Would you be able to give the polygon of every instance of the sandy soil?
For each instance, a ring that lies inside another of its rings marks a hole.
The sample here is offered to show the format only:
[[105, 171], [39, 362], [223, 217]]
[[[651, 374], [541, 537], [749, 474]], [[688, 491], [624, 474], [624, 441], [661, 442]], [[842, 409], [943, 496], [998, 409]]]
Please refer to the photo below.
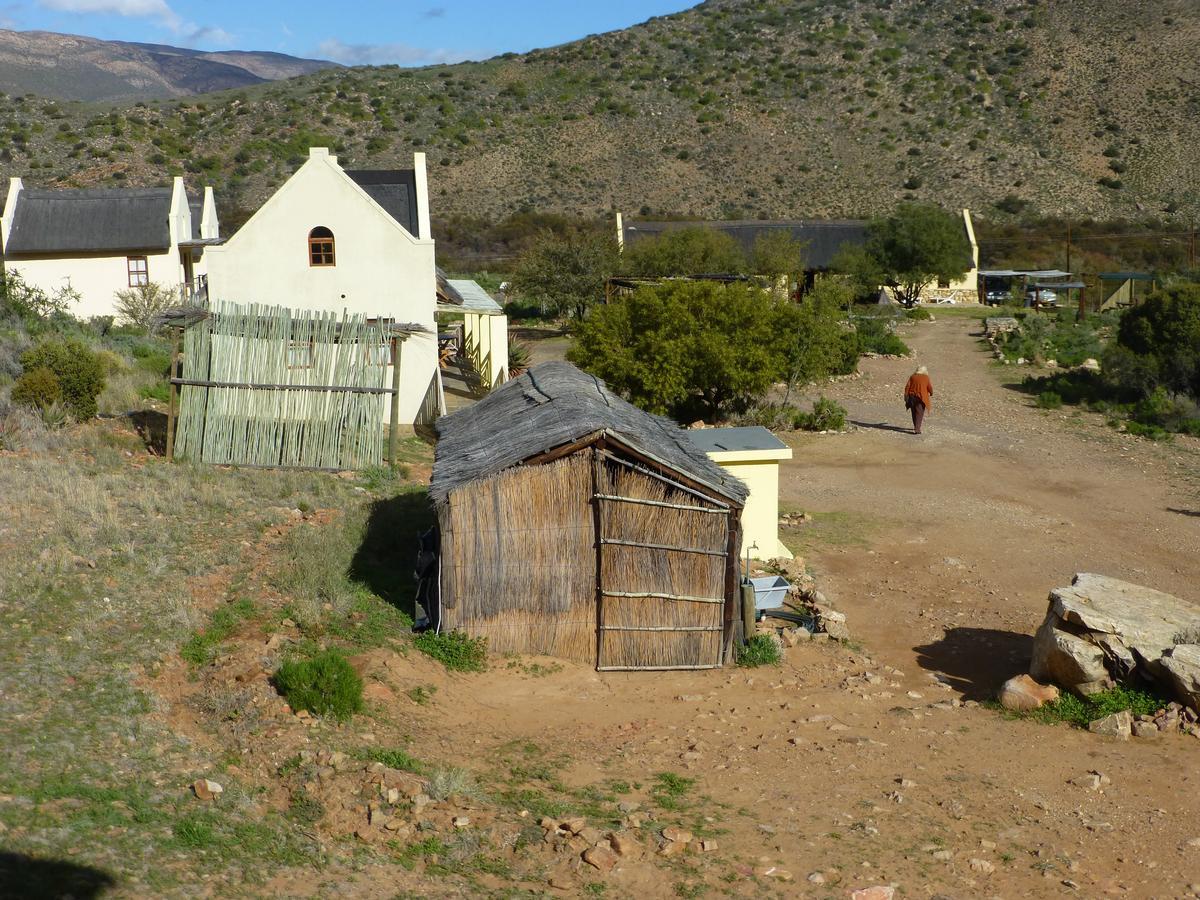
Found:
[[[1118, 434], [1095, 417], [1037, 411], [1025, 395], [1007, 388], [972, 333], [978, 322], [955, 316], [915, 327], [908, 340], [931, 370], [936, 393], [923, 436], [909, 434], [899, 394], [913, 360], [865, 361], [863, 377], [824, 390], [847, 405], [858, 427], [846, 434], [795, 437], [796, 458], [784, 471], [781, 503], [816, 514], [816, 522], [787, 536], [806, 552], [823, 590], [845, 611], [859, 646], [800, 644], [779, 669], [660, 675], [602, 675], [573, 665], [544, 678], [447, 679], [416, 749], [430, 755], [468, 746], [483, 759], [507, 741], [526, 738], [570, 752], [578, 784], [608, 776], [643, 780], [660, 770], [686, 773], [709, 800], [721, 850], [655, 882], [615, 872], [607, 878], [616, 895], [669, 896], [699, 883], [741, 895], [846, 896], [852, 888], [891, 883], [902, 896], [1190, 896], [1200, 890], [1200, 742], [1186, 735], [1120, 743], [1070, 728], [1010, 720], [973, 702], [990, 697], [1003, 679], [1024, 669], [1049, 589], [1088, 569], [1122, 577], [1199, 600], [1200, 500], [1195, 440], [1160, 446]], [[1072, 782], [1094, 769], [1112, 779], [1098, 791]]]

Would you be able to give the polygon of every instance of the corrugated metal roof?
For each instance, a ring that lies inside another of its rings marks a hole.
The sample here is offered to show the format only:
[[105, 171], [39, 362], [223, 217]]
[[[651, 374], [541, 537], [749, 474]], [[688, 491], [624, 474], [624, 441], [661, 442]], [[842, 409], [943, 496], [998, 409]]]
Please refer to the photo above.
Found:
[[415, 170], [344, 170], [346, 174], [375, 200], [384, 210], [413, 236], [427, 239], [430, 235], [419, 235], [419, 221], [417, 212]]
[[691, 442], [705, 452], [747, 451], [787, 449], [787, 445], [763, 426], [744, 426], [742, 427], [710, 428], [699, 428], [689, 429], [686, 433]]
[[635, 242], [640, 239], [658, 236], [665, 232], [689, 228], [710, 228], [730, 235], [748, 251], [752, 250], [759, 237], [777, 231], [786, 231], [794, 238], [805, 243], [804, 260], [808, 269], [827, 269], [843, 245], [861, 246], [866, 242], [868, 222], [861, 220], [781, 220], [767, 221], [745, 220], [721, 221], [670, 221], [664, 222], [628, 221], [623, 224], [625, 242]]
[[498, 314], [503, 311], [501, 306], [475, 281], [471, 280], [447, 279], [448, 283], [463, 300], [461, 310], [469, 312], [478, 312]]
[[13, 224], [5, 246], [5, 256], [64, 253], [160, 251], [170, 247], [169, 218], [172, 188], [57, 190], [25, 188], [19, 193]]
[[574, 442], [596, 432], [606, 431], [638, 452], [655, 459], [741, 505], [749, 493], [745, 485], [708, 458], [676, 423], [641, 410], [609, 391], [603, 381], [563, 361], [542, 363], [496, 389], [472, 406], [437, 420], [438, 439], [429, 495], [438, 503], [444, 503], [453, 490], [496, 474], [548, 450]]

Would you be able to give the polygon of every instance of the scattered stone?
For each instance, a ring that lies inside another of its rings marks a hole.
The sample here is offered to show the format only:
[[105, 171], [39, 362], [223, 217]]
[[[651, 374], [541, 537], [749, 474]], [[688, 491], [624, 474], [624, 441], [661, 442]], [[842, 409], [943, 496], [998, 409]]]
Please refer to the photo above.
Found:
[[794, 878], [791, 873], [781, 868], [774, 866], [770, 866], [760, 870], [756, 873], [761, 877], [767, 877], [776, 879], [782, 881], [790, 881]]
[[949, 861], [953, 859], [953, 851], [946, 849], [943, 849], [932, 852], [933, 859], [940, 861]]
[[203, 801], [214, 801], [222, 794], [224, 789], [222, 785], [214, 781], [207, 779], [198, 779], [191, 786], [194, 793], [197, 798]]
[[574, 888], [574, 884], [570, 877], [563, 873], [556, 873], [549, 878], [548, 885], [555, 890], [564, 891], [569, 891]]
[[693, 834], [689, 831], [672, 826], [663, 829], [661, 833], [666, 840], [686, 844], [692, 842], [694, 838]]
[[986, 875], [992, 875], [995, 871], [995, 866], [989, 861], [979, 858], [971, 858], [968, 862], [970, 869], [977, 874]]
[[1152, 721], [1150, 722], [1137, 721], [1132, 724], [1132, 735], [1140, 739], [1155, 738], [1159, 737], [1161, 733], [1158, 726]]
[[1044, 704], [1058, 698], [1060, 693], [1055, 685], [1042, 685], [1025, 673], [1009, 679], [1002, 687], [998, 699], [1004, 708], [1019, 711], [1028, 711], [1040, 708]]
[[705, 853], [715, 852], [718, 848], [718, 841], [711, 839], [705, 839], [700, 841], [700, 850]]
[[577, 835], [581, 833], [587, 825], [586, 819], [579, 817], [566, 820], [564, 820], [558, 824], [560, 829], [573, 835]]
[[460, 816], [453, 817], [452, 824], [455, 829], [461, 829], [469, 827], [471, 823], [470, 817]]
[[1132, 717], [1128, 710], [1121, 711], [1089, 723], [1088, 730], [1096, 734], [1112, 736], [1122, 740], [1127, 740], [1131, 736], [1132, 728]]
[[640, 850], [640, 846], [630, 835], [619, 832], [609, 834], [609, 842], [612, 849], [619, 857], [632, 857], [637, 855]]
[[853, 891], [850, 896], [851, 900], [894, 900], [895, 894], [895, 888], [891, 886], [878, 885]]
[[582, 860], [602, 872], [610, 872], [618, 862], [618, 857], [608, 845], [603, 843], [599, 843], [583, 851]]
[[826, 884], [826, 876], [821, 872], [813, 872], [807, 876], [807, 880], [811, 883], [818, 884]]
[[1090, 790], [1099, 791], [1105, 786], [1111, 783], [1111, 779], [1106, 775], [1098, 771], [1093, 770], [1083, 775], [1077, 776], [1071, 779], [1069, 783]]
[[997, 844], [995, 842], [987, 840], [981, 840], [980, 845], [981, 849], [990, 850], [994, 850], [997, 848]]

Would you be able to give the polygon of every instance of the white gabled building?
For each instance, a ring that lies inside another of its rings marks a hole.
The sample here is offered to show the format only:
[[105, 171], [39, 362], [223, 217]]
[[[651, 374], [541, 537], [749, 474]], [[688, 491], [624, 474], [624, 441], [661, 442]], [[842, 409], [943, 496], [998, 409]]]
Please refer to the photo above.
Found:
[[12, 177], [0, 224], [0, 246], [6, 271], [17, 271], [24, 282], [52, 296], [68, 288], [81, 298], [67, 311], [80, 318], [115, 314], [115, 292], [152, 282], [174, 290], [195, 286], [203, 279], [205, 247], [219, 240], [219, 225], [212, 188], [205, 187], [202, 200], [188, 200], [182, 177], [174, 177], [171, 187], [61, 190], [26, 187], [21, 178]]
[[209, 297], [214, 300], [275, 305], [295, 309], [346, 311], [380, 319], [422, 325], [430, 333], [414, 335], [402, 344], [399, 423], [409, 425], [434, 419], [444, 408], [438, 357], [435, 317], [437, 282], [424, 154], [414, 154], [414, 167], [407, 170], [344, 170], [326, 148], [311, 148], [309, 158], [229, 240], [206, 251]]

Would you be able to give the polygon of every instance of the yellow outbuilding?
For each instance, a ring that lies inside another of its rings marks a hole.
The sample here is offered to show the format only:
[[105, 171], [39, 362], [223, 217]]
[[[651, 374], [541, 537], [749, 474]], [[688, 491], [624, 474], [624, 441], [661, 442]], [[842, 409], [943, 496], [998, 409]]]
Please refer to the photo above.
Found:
[[780, 557], [789, 559], [794, 556], [778, 538], [779, 504], [779, 463], [792, 458], [792, 450], [767, 429], [760, 426], [694, 429], [688, 432], [689, 437], [713, 462], [742, 481], [750, 491], [742, 515], [743, 538], [741, 555], [763, 560]]

